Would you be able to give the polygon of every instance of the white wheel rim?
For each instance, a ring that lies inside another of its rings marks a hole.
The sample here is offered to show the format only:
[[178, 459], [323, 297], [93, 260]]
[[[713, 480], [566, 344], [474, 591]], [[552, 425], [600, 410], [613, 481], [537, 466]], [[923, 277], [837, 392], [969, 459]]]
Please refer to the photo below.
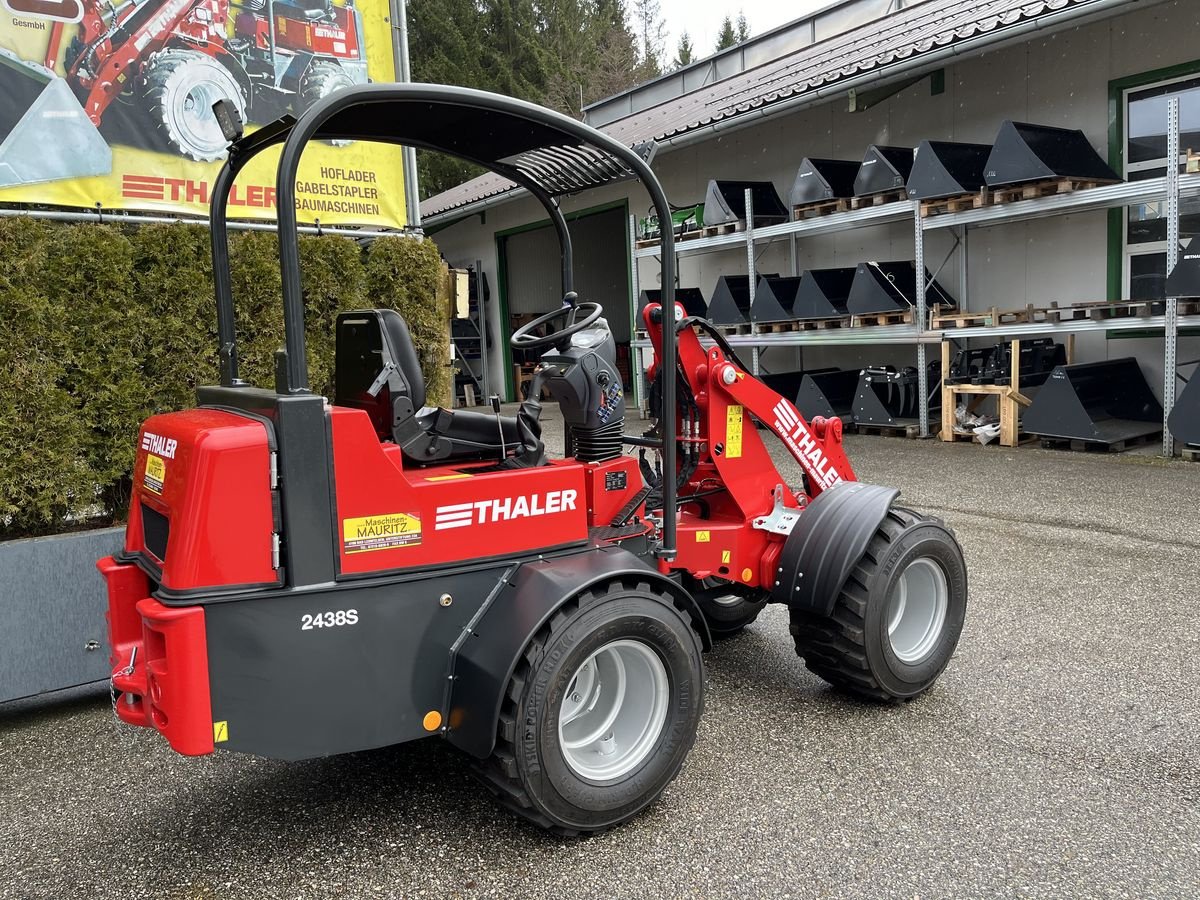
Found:
[[929, 557], [921, 557], [910, 562], [894, 583], [887, 599], [886, 616], [889, 641], [893, 652], [898, 659], [910, 665], [919, 663], [931, 653], [939, 642], [946, 619], [949, 591], [946, 575], [941, 566]]
[[223, 77], [225, 73], [209, 68], [220, 64], [204, 62], [194, 64], [184, 69], [180, 76], [181, 83], [177, 86], [171, 113], [180, 142], [187, 151], [206, 159], [218, 158], [225, 151], [227, 144], [211, 106], [219, 99], [233, 100], [240, 114], [244, 115], [238, 90], [229, 78]]
[[650, 646], [640, 641], [624, 639], [605, 644], [586, 659], [573, 675], [560, 707], [558, 725], [559, 745], [568, 767], [577, 775], [595, 781], [610, 781], [621, 778], [638, 768], [653, 751], [666, 723], [669, 694], [669, 681], [664, 663]]

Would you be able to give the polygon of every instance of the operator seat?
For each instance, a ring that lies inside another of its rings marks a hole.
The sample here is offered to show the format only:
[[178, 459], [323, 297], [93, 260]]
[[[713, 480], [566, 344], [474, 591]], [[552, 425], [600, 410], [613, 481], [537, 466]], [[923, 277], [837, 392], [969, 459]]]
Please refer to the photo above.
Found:
[[366, 410], [380, 439], [395, 441], [407, 460], [419, 464], [453, 461], [497, 460], [519, 449], [520, 441], [516, 418], [466, 410], [453, 410], [425, 406], [426, 390], [417, 353], [404, 319], [393, 309], [368, 309], [341, 313], [337, 316], [335, 346], [335, 405]]

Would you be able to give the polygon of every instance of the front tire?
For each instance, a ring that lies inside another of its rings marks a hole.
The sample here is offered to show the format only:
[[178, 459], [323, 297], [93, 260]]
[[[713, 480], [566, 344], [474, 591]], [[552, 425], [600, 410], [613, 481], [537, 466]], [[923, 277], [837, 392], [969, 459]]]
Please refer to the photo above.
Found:
[[175, 152], [200, 162], [214, 161], [227, 155], [228, 143], [212, 111], [212, 104], [221, 99], [231, 100], [243, 122], [246, 117], [246, 98], [234, 75], [219, 61], [199, 51], [170, 48], [153, 54], [143, 69], [142, 90], [144, 106], [160, 141]]
[[967, 572], [961, 549], [951, 532], [939, 521], [902, 508], [891, 508], [850, 575], [829, 617], [792, 610], [791, 625], [797, 651], [809, 669], [836, 688], [867, 699], [893, 702], [912, 699], [929, 690], [949, 662], [959, 641], [967, 606]]
[[694, 742], [704, 698], [701, 644], [686, 615], [645, 583], [615, 583], [586, 592], [561, 608], [527, 646], [509, 683], [500, 716], [495, 752], [476, 771], [504, 806], [542, 827], [567, 836], [603, 831], [628, 821], [648, 807], [677, 775]]
[[755, 621], [769, 600], [769, 593], [762, 590], [750, 588], [718, 578], [695, 579], [688, 577], [686, 583], [704, 618], [713, 639], [724, 639], [738, 634], [748, 625]]

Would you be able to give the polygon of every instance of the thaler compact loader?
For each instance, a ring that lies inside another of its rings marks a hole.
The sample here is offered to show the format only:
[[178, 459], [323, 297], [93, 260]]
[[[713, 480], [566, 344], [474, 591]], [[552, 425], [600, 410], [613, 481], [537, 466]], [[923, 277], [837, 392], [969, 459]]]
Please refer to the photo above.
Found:
[[[554, 197], [634, 175], [642, 181], [662, 221], [670, 220], [668, 199], [642, 156], [600, 132], [540, 107], [501, 96], [444, 86], [388, 84], [348, 88], [322, 100], [295, 121], [287, 118], [243, 138], [231, 106], [216, 110], [232, 143], [212, 199], [211, 219], [222, 383], [200, 389], [195, 409], [150, 417], [141, 428], [124, 550], [98, 564], [107, 582], [117, 713], [125, 722], [157, 729], [176, 751], [193, 756], [231, 750], [290, 760], [360, 751], [436, 735], [466, 753], [501, 803], [537, 824], [565, 835], [598, 831], [626, 821], [653, 802], [678, 772], [692, 745], [704, 702], [703, 649], [752, 621], [767, 602], [787, 606], [797, 651], [816, 674], [851, 695], [884, 702], [913, 698], [930, 688], [955, 649], [965, 614], [968, 578], [959, 545], [941, 523], [893, 505], [898, 491], [857, 482], [843, 451], [840, 420], [804, 417], [749, 372], [719, 332], [675, 303], [673, 236], [662, 229], [662, 300], [642, 312], [654, 349], [651, 431], [625, 435], [625, 408], [612, 335], [597, 303], [579, 302], [573, 289], [570, 236]], [[298, 161], [310, 140], [384, 141], [453, 153], [510, 178], [543, 204], [561, 240], [564, 304], [512, 334], [514, 348], [543, 351], [528, 398], [513, 417], [431, 407], [405, 320], [390, 309], [366, 309], [337, 316], [335, 392], [328, 400], [309, 391], [294, 199]], [[225, 210], [234, 177], [254, 155], [282, 143], [277, 182], [286, 348], [279, 351], [273, 391], [239, 380]], [[549, 454], [538, 423], [543, 384], [563, 411], [570, 455]], [[789, 484], [769, 455], [759, 428], [775, 435], [799, 465], [800, 483]]]

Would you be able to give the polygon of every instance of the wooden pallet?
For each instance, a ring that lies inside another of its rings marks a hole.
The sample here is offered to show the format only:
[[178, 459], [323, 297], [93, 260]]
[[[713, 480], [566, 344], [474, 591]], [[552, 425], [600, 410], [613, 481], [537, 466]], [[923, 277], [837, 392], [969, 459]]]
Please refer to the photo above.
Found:
[[1111, 180], [1087, 180], [1068, 178], [1056, 178], [1047, 180], [991, 189], [992, 203], [996, 204], [1021, 201], [1073, 192], [1116, 183]]
[[850, 198], [836, 198], [834, 199], [797, 205], [792, 208], [792, 215], [793, 221], [798, 221], [825, 216], [830, 214], [848, 211], [852, 208]]
[[846, 316], [814, 319], [797, 319], [778, 322], [757, 323], [758, 333], [788, 333], [805, 331], [846, 328], [851, 327], [851, 316]]
[[745, 335], [751, 333], [751, 324], [725, 324], [723, 325], [715, 325], [716, 330], [722, 334], [728, 336]]
[[993, 306], [989, 311], [976, 313], [953, 310], [932, 316], [931, 325], [933, 330], [948, 330], [975, 327], [993, 327], [1023, 323], [1037, 323], [1049, 321], [1049, 310], [1038, 309], [1030, 305], [1022, 310], [999, 310]]
[[850, 198], [851, 209], [855, 210], [908, 200], [906, 189], [901, 188], [885, 192], [861, 197]]
[[875, 436], [902, 437], [911, 439], [920, 437], [920, 423], [907, 423], [892, 425], [869, 424], [857, 423], [856, 430], [858, 434]]
[[987, 187], [983, 187], [977, 192], [923, 201], [922, 200], [920, 214], [922, 218], [980, 208], [992, 205], [993, 201], [992, 193]]
[[1123, 452], [1134, 447], [1162, 442], [1162, 430], [1145, 435], [1111, 443], [1092, 441], [1060, 439], [1041, 436], [1040, 440], [1042, 449], [1069, 450], [1079, 452], [1114, 453]]
[[741, 232], [745, 230], [745, 221], [738, 221], [708, 226], [704, 226], [699, 229], [683, 233], [677, 240], [680, 242]]
[[1184, 446], [1181, 451], [1182, 457], [1185, 461], [1195, 462], [1200, 463], [1200, 446]]
[[872, 313], [851, 316], [851, 327], [864, 327], [906, 324], [912, 324], [915, 316], [915, 309], [910, 309], [891, 312]]
[[1165, 311], [1165, 301], [1158, 300], [1148, 301], [1124, 301], [1112, 303], [1102, 302], [1075, 304], [1073, 308], [1084, 310], [1089, 318], [1097, 320], [1154, 316], [1163, 315]]

